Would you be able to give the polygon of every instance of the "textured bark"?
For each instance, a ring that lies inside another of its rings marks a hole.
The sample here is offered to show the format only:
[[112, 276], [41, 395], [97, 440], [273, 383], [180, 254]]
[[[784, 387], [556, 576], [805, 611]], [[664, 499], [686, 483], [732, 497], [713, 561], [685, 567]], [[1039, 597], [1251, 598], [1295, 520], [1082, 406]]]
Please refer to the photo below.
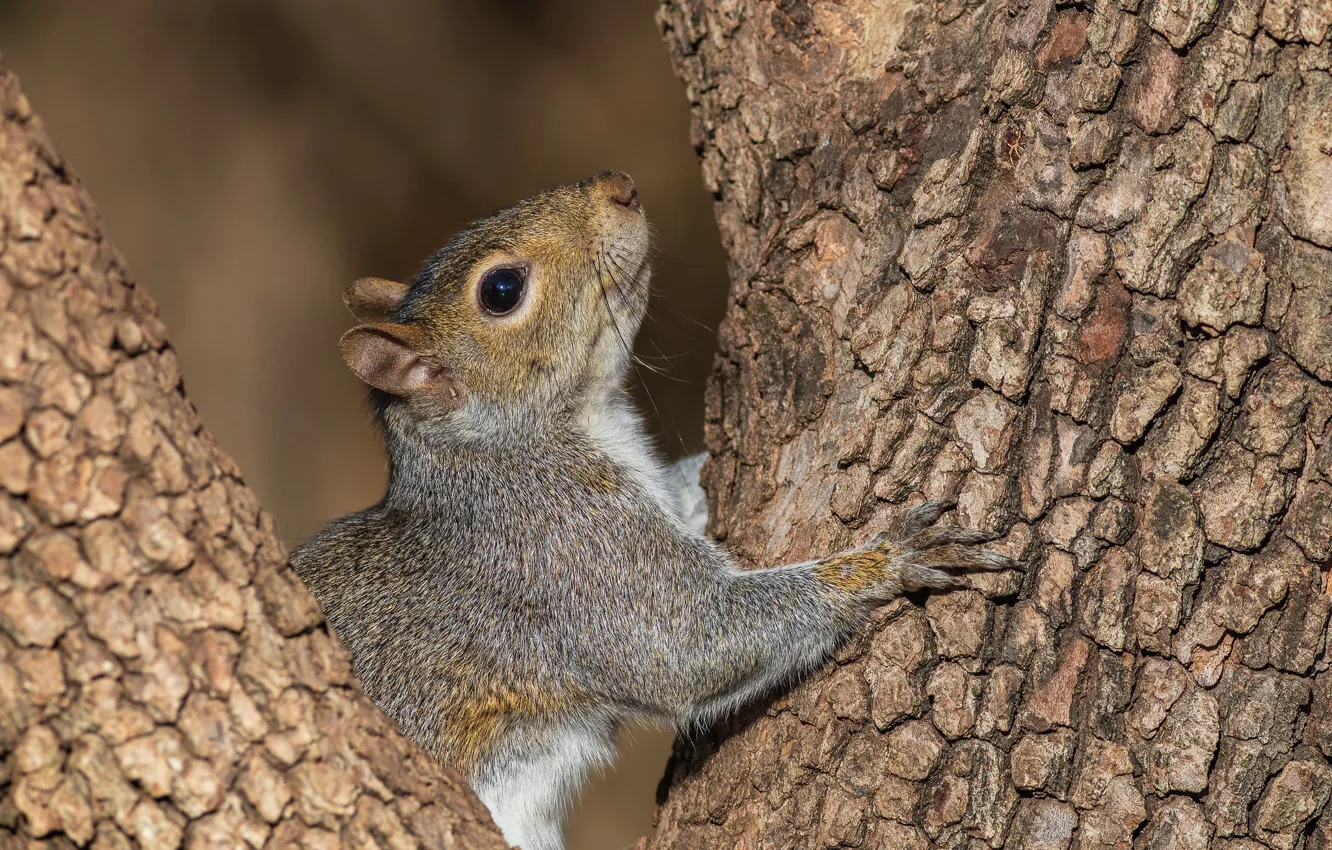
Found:
[[920, 497], [957, 497], [959, 522], [1003, 532], [1001, 548], [1029, 563], [1027, 573], [976, 577], [972, 589], [897, 602], [879, 611], [870, 630], [809, 682], [696, 746], [679, 748], [654, 848], [804, 848], [1332, 848], [1332, 674], [1327, 659], [1332, 478], [1332, 2], [1316, 0], [1114, 0], [1058, 5], [1052, 0], [944, 0], [916, 5], [890, 0], [668, 0], [658, 18], [694, 108], [694, 137], [731, 261], [733, 292], [707, 406], [711, 527], [735, 553], [758, 564], [803, 559], [861, 540]]
[[345, 652], [324, 623], [317, 605], [291, 571], [271, 522], [185, 397], [175, 359], [151, 298], [131, 282], [123, 262], [105, 238], [92, 201], [53, 148], [12, 74], [0, 67], [0, 556], [0, 847], [375, 847], [502, 848], [484, 809], [456, 774], [441, 768], [400, 735], [358, 689]]

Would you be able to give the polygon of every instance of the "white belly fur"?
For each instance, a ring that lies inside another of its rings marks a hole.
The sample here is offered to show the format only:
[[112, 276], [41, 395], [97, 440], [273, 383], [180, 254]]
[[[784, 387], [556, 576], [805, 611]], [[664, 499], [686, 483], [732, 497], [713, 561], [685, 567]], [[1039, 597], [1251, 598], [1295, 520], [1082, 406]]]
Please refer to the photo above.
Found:
[[523, 850], [563, 850], [562, 828], [568, 809], [591, 767], [609, 762], [614, 756], [615, 736], [604, 729], [566, 727], [543, 734], [541, 744], [519, 752], [502, 755], [484, 770], [484, 775], [475, 782], [475, 791], [489, 809], [505, 840]]

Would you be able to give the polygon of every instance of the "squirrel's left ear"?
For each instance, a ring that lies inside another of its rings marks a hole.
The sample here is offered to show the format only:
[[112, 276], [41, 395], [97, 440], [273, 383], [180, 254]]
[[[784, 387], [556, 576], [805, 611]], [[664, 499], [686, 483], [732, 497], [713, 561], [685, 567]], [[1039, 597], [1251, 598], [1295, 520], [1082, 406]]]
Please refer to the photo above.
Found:
[[460, 407], [465, 402], [465, 393], [462, 386], [446, 368], [421, 352], [425, 341], [419, 328], [402, 324], [373, 324], [359, 326], [345, 333], [338, 344], [346, 363], [356, 375], [368, 384], [387, 393], [409, 399], [426, 400], [450, 410]]
[[388, 321], [393, 312], [399, 307], [409, 291], [409, 286], [405, 284], [378, 278], [360, 278], [346, 289], [343, 296], [345, 304], [358, 320], [368, 323], [379, 323]]

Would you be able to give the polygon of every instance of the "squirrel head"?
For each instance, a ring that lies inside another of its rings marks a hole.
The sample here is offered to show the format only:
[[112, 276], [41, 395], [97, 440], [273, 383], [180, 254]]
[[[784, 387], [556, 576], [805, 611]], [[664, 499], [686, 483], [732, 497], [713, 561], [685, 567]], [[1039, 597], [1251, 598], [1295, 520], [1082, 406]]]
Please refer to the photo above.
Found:
[[571, 410], [621, 385], [629, 363], [631, 346], [647, 305], [649, 230], [632, 179], [622, 172], [606, 171], [577, 183], [551, 189], [477, 221], [453, 238], [428, 261], [411, 286], [368, 277], [354, 282], [343, 298], [362, 324], [343, 335], [339, 347], [351, 371], [386, 396], [381, 407], [400, 401], [418, 418], [442, 418], [459, 411], [529, 414], [536, 411]]

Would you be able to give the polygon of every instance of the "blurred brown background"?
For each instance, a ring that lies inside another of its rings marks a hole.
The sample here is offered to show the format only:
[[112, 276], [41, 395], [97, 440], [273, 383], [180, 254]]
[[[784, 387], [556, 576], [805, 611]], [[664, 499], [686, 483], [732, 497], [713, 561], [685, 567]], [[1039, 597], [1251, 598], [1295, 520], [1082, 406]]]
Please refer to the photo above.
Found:
[[[656, 231], [656, 305], [638, 347], [674, 377], [646, 375], [664, 451], [674, 456], [701, 448], [701, 399], [726, 290], [724, 259], [688, 135], [688, 106], [653, 25], [654, 0], [269, 0], [102, 0], [1, 0], [0, 46], [56, 141], [103, 209], [108, 228], [138, 278], [158, 300], [183, 365], [191, 398], [294, 545], [329, 518], [377, 501], [386, 476], [361, 389], [337, 358], [336, 339], [353, 322], [341, 304], [340, 291], [357, 276], [410, 277], [425, 257], [466, 221], [546, 187], [614, 166], [634, 175]], [[570, 824], [570, 850], [613, 850], [646, 833], [669, 736], [637, 731], [617, 766], [585, 793]]]

